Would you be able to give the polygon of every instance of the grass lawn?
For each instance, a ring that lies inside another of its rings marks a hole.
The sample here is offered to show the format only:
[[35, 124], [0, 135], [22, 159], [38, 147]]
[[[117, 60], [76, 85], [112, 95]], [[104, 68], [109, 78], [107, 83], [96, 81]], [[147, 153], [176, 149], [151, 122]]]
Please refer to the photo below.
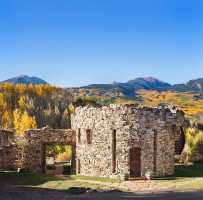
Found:
[[[88, 177], [76, 175], [59, 177], [49, 176], [40, 174], [30, 173], [3, 172], [0, 172], [0, 186], [2, 183], [7, 184], [24, 186], [45, 188], [61, 190], [66, 190], [73, 187], [87, 187], [92, 189], [105, 190], [111, 190], [119, 187], [120, 185], [118, 180], [106, 178], [92, 177]], [[199, 190], [203, 191], [203, 164], [195, 164], [187, 166], [177, 165], [176, 167], [174, 176], [166, 177], [155, 178], [152, 182], [153, 188], [157, 189], [178, 191], [180, 190], [184, 191], [191, 190]]]
[[180, 177], [203, 177], [203, 163], [196, 163], [198, 164], [193, 164], [186, 166], [180, 165], [176, 165], [175, 172], [175, 177], [179, 178]]
[[180, 165], [176, 165], [175, 169], [175, 173], [174, 176], [164, 177], [156, 178], [155, 181], [157, 184], [158, 185], [170, 188], [172, 188], [175, 190], [202, 190], [203, 192], [203, 164], [197, 163], [199, 164], [193, 164], [186, 166]]
[[186, 178], [203, 177], [203, 163], [194, 163], [196, 164], [185, 165], [181, 165], [177, 164], [175, 167], [175, 173], [173, 176], [161, 177], [155, 179], [157, 180], [175, 180], [182, 179]]
[[32, 173], [27, 173], [7, 172], [0, 172], [0, 183], [22, 186], [27, 186], [45, 188], [61, 190], [65, 190], [70, 188], [73, 187], [83, 187], [100, 190], [110, 190], [115, 189], [115, 187], [111, 187], [110, 185], [117, 182], [116, 180], [107, 178], [92, 177], [88, 177], [75, 175], [61, 177], [50, 176], [42, 174]]

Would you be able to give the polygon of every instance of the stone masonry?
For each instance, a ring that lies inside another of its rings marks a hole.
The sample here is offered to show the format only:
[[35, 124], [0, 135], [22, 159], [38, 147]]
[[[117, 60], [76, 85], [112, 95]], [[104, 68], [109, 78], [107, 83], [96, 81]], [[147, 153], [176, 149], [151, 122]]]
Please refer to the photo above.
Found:
[[[148, 108], [138, 108], [131, 106], [109, 105], [111, 106], [97, 107], [78, 107], [72, 117], [72, 128], [76, 133], [76, 147], [77, 173], [90, 176], [105, 176], [109, 177], [114, 176], [143, 176], [146, 171], [150, 171], [153, 175], [158, 176], [172, 175], [174, 172], [175, 139], [176, 131], [180, 132], [180, 128], [184, 129], [185, 121], [184, 115], [182, 111], [178, 111], [172, 112], [168, 109]], [[113, 138], [116, 134], [116, 147]], [[91, 137], [91, 143], [88, 143], [88, 137]], [[130, 154], [136, 154], [136, 150], [138, 155], [132, 155]], [[136, 170], [132, 168], [140, 168]], [[133, 152], [133, 147], [135, 151]]]
[[[75, 173], [75, 134], [73, 130], [67, 129], [50, 129], [46, 127], [42, 129], [36, 129], [28, 130], [21, 136], [17, 136], [11, 131], [4, 130], [0, 130], [0, 137], [2, 142], [0, 144], [0, 169], [7, 170], [15, 170], [19, 168], [29, 171], [40, 172], [44, 172], [45, 166], [45, 151], [46, 145], [53, 144], [72, 145], [73, 156], [72, 157], [72, 173]], [[7, 135], [7, 137], [4, 136]]]
[[67, 144], [72, 145], [73, 152], [72, 155], [72, 173], [90, 176], [112, 177], [117, 176], [121, 177], [125, 176], [136, 177], [144, 176], [147, 171], [149, 171], [156, 176], [172, 175], [174, 171], [175, 139], [179, 137], [180, 132], [184, 132], [186, 126], [186, 122], [183, 111], [161, 108], [140, 108], [132, 106], [122, 105], [111, 105], [100, 107], [77, 107], [71, 118], [72, 129], [51, 129], [47, 128], [28, 130], [22, 136], [18, 136], [11, 130], [0, 130], [0, 170], [15, 170], [19, 168], [29, 171], [44, 172], [45, 166], [45, 151], [46, 145], [53, 144]]
[[[18, 153], [14, 153], [17, 148], [15, 137], [15, 136], [12, 130], [8, 130], [0, 129], [0, 169], [14, 169], [15, 167], [14, 168], [15, 163], [17, 160]], [[16, 151], [17, 152], [18, 152], [18, 150]]]

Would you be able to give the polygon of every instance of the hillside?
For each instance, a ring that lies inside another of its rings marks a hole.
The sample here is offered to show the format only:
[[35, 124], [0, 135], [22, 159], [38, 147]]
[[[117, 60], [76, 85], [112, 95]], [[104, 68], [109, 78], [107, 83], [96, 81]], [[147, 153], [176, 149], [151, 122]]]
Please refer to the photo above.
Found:
[[186, 84], [179, 84], [173, 85], [173, 89], [174, 91], [183, 92], [196, 92], [203, 93], [203, 78], [201, 78], [197, 79], [188, 81]]
[[180, 84], [172, 85], [168, 83], [164, 82], [152, 77], [147, 77], [145, 78], [137, 78], [133, 80], [128, 81], [125, 83], [100, 84], [95, 84], [80, 88], [73, 93], [80, 97], [84, 96], [88, 99], [93, 99], [98, 102], [103, 104], [108, 103], [118, 103], [120, 104], [131, 103], [148, 106], [157, 106], [161, 104], [170, 104], [178, 106], [183, 109], [188, 117], [193, 118], [203, 118], [203, 78], [188, 81], [188, 82], [184, 84]]
[[48, 84], [47, 82], [40, 78], [36, 77], [32, 77], [25, 75], [19, 75], [21, 76], [17, 76], [3, 81], [0, 83], [6, 83], [4, 82], [15, 84], [34, 84], [32, 85], [41, 84]]
[[[104, 105], [112, 103], [123, 104], [135, 104], [149, 106], [157, 106], [161, 104], [172, 104], [178, 106], [183, 109], [186, 113], [188, 117], [197, 118], [203, 118], [203, 77], [195, 80], [191, 80], [184, 84], [180, 84], [172, 85], [166, 82], [157, 79], [152, 77], [146, 77], [142, 78], [136, 78], [123, 83], [115, 82], [111, 84], [93, 84], [86, 86], [78, 88], [61, 88], [56, 90], [51, 89], [51, 87], [47, 87], [48, 91], [50, 89], [52, 90], [51, 94], [55, 100], [53, 103], [53, 108], [51, 109], [56, 109], [57, 104], [55, 105], [60, 95], [60, 106], [62, 99], [62, 93], [71, 94], [75, 102], [78, 99], [82, 99], [82, 101], [78, 101], [77, 105], [83, 105], [84, 102], [95, 102]], [[39, 78], [35, 77], [31, 77], [25, 75], [19, 76], [3, 81], [3, 83], [7, 82], [17, 86], [15, 87], [17, 94], [22, 88], [25, 92], [24, 96], [31, 95], [28, 88], [20, 87], [18, 83], [27, 85], [32, 84], [33, 86], [42, 85], [46, 86], [47, 82]], [[3, 90], [1, 89], [7, 86], [1, 86], [0, 94], [9, 98], [9, 88], [10, 86]], [[36, 102], [41, 100], [36, 93], [34, 98], [33, 94], [28, 101], [28, 102], [32, 103], [34, 99]], [[17, 101], [12, 107], [16, 108], [18, 103]], [[31, 87], [35, 94], [36, 87]], [[51, 103], [47, 102], [52, 99], [44, 102], [45, 105]], [[68, 99], [64, 98], [64, 102]], [[30, 113], [33, 114], [34, 110]], [[19, 98], [18, 94], [16, 98]], [[10, 110], [9, 106], [7, 110]], [[38, 118], [36, 115], [36, 121]], [[6, 100], [9, 102], [9, 99]], [[40, 124], [39, 122], [36, 124]], [[41, 124], [45, 125], [44, 123]]]
[[142, 104], [148, 106], [157, 106], [161, 104], [168, 104], [175, 105], [179, 107], [185, 112], [188, 117], [193, 118], [202, 118], [203, 116], [203, 99], [200, 94], [196, 93], [185, 92], [165, 91], [161, 92], [155, 91], [151, 91], [141, 90], [137, 92], [137, 93], [142, 100]]
[[167, 90], [171, 88], [171, 86], [170, 84], [159, 80], [153, 77], [146, 77], [142, 78], [138, 78], [128, 81], [124, 83], [114, 82], [111, 84], [92, 84], [81, 88], [86, 89], [94, 89], [98, 91], [102, 91], [102, 93], [109, 93], [107, 92], [116, 93], [121, 93], [127, 98], [132, 98], [136, 96], [135, 93], [135, 91], [142, 89], [148, 90], [152, 90], [163, 91]]

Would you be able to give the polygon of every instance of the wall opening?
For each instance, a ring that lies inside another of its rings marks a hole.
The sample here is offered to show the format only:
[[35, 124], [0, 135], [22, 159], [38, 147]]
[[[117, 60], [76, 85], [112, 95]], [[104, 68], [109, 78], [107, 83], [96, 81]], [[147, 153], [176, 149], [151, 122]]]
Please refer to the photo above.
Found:
[[181, 154], [185, 144], [185, 134], [183, 128], [184, 127], [179, 127], [178, 129], [177, 127], [177, 131], [175, 128], [174, 132], [175, 130], [175, 151], [176, 155], [180, 155]]
[[81, 141], [81, 129], [79, 127], [78, 132], [78, 142], [80, 145]]
[[133, 147], [131, 148], [130, 149], [130, 177], [140, 177], [141, 175], [141, 149], [138, 147]]
[[44, 156], [43, 157], [43, 165], [44, 169], [43, 171], [47, 174], [65, 174], [67, 175], [72, 174], [73, 170], [74, 172], [73, 155], [73, 149], [72, 145], [62, 144], [57, 144], [53, 143], [55, 144], [44, 144], [43, 147], [43, 152]]
[[87, 129], [86, 132], [86, 136], [87, 144], [92, 144], [92, 134], [90, 129]]
[[112, 135], [112, 173], [116, 173], [116, 130], [113, 130]]
[[157, 170], [157, 133], [158, 132], [154, 131], [154, 140], [153, 144], [154, 148], [153, 159], [153, 170], [155, 174]]

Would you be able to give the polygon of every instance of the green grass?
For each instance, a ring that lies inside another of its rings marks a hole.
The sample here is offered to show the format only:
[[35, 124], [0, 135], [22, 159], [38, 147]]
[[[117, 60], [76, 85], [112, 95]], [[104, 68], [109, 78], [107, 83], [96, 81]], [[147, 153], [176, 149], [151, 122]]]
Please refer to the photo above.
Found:
[[172, 176], [155, 178], [156, 183], [161, 187], [162, 186], [167, 187], [165, 188], [170, 188], [170, 190], [178, 191], [181, 190], [181, 191], [194, 190], [203, 191], [203, 164], [199, 163], [195, 163], [197, 164], [185, 165], [176, 165], [175, 168], [175, 174]]
[[116, 179], [104, 177], [87, 176], [77, 175], [71, 175], [70, 177], [75, 180], [84, 180], [103, 182], [115, 183], [119, 182], [119, 180], [115, 178]]
[[31, 186], [42, 184], [49, 181], [55, 181], [60, 180], [57, 178], [52, 176], [48, 176], [35, 173], [26, 173], [8, 172], [0, 172], [0, 183], [4, 183], [16, 185], [33, 185]]
[[37, 187], [61, 190], [66, 190], [72, 187], [85, 187], [93, 189], [102, 190], [111, 190], [116, 188], [103, 184], [106, 183], [111, 183], [115, 182], [115, 180], [106, 178], [90, 177], [78, 176], [77, 175], [65, 176], [63, 178], [51, 176], [44, 175], [44, 174], [31, 173], [27, 173], [7, 172], [0, 172], [0, 185], [3, 184], [7, 184], [23, 186]]
[[177, 165], [175, 169], [175, 177], [203, 177], [203, 163], [195, 163], [197, 164], [186, 165], [188, 166], [181, 165]]
[[184, 180], [184, 178], [188, 178], [203, 177], [203, 163], [193, 163], [195, 164], [185, 165], [176, 165], [175, 168], [175, 172], [173, 176], [160, 177], [154, 178], [157, 180], [175, 180], [180, 179]]
[[[61, 190], [67, 190], [73, 187], [85, 187], [93, 189], [102, 190], [110, 190], [118, 188], [120, 182], [116, 179], [94, 177], [75, 175], [59, 177], [48, 176], [43, 174], [29, 173], [4, 172], [0, 172], [0, 185], [3, 184], [21, 185], [22, 186], [34, 187], [54, 189]], [[170, 190], [175, 191], [179, 190], [183, 191], [192, 190], [199, 190], [203, 191], [203, 164], [195, 164], [186, 166], [180, 165], [176, 165], [175, 172], [174, 176], [166, 177], [155, 178], [153, 181], [157, 188], [164, 188], [164, 190]]]

